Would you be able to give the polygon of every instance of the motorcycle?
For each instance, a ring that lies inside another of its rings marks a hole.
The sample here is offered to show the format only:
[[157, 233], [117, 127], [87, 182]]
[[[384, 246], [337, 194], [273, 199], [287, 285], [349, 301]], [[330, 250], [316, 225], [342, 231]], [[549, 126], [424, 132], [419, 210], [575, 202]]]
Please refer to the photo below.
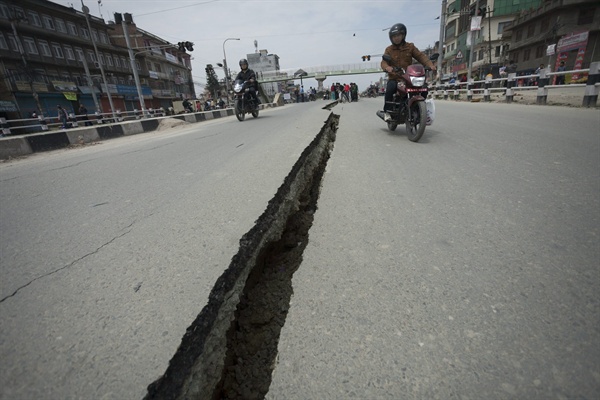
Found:
[[239, 121], [244, 121], [246, 113], [251, 113], [254, 118], [257, 118], [259, 114], [258, 104], [251, 94], [250, 91], [253, 83], [241, 80], [236, 80], [234, 84], [234, 94], [236, 98], [235, 105], [235, 115]]
[[[397, 66], [393, 66], [394, 71], [402, 75], [398, 81], [397, 90], [393, 97], [392, 107], [387, 111], [391, 118], [387, 122], [389, 131], [394, 131], [399, 124], [406, 124], [406, 130], [408, 135], [408, 139], [413, 142], [418, 142], [423, 135], [426, 127], [427, 114], [425, 98], [427, 98], [428, 90], [425, 73], [425, 68], [419, 64], [409, 65], [406, 70]], [[389, 55], [383, 55], [383, 59], [392, 66], [393, 60]], [[378, 110], [377, 115], [385, 121], [385, 113]], [[438, 52], [430, 56], [430, 60], [435, 61], [439, 56]]]

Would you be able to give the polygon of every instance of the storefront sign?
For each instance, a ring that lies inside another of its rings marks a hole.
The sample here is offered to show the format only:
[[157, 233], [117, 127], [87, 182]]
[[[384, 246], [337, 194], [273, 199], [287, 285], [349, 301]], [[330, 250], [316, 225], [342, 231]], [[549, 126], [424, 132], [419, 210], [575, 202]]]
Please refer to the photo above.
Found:
[[73, 101], [77, 101], [77, 93], [73, 92], [63, 92], [63, 94], [67, 100]]
[[557, 50], [559, 52], [565, 52], [586, 47], [589, 35], [588, 31], [575, 34], [572, 33], [568, 35], [564, 36], [558, 41]]
[[76, 92], [77, 90], [77, 86], [76, 84], [72, 82], [60, 81], [51, 81], [52, 85], [53, 85], [55, 90], [65, 92]]
[[15, 103], [11, 101], [0, 101], [0, 112], [17, 112], [18, 110]]

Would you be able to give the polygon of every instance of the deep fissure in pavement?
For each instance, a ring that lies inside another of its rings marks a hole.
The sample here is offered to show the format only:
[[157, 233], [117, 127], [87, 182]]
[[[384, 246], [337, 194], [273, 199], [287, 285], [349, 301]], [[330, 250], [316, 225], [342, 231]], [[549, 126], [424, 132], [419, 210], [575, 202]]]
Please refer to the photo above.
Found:
[[149, 386], [146, 399], [178, 399], [263, 398], [268, 391], [275, 362], [280, 331], [285, 322], [292, 293], [292, 276], [300, 265], [317, 205], [321, 182], [333, 145], [340, 117], [332, 113], [314, 139], [304, 151], [253, 228], [241, 238], [239, 251], [233, 258], [228, 268], [218, 279], [210, 294], [208, 303], [187, 330], [178, 349], [163, 376]]

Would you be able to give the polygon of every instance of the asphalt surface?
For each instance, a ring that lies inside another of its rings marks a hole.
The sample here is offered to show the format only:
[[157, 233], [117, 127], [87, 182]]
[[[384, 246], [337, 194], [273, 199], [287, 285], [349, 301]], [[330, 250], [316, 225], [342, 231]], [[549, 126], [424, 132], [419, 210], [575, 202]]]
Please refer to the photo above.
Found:
[[0, 307], [1, 332], [0, 337], [0, 398], [7, 399], [116, 399], [143, 398], [147, 386], [164, 372], [186, 329], [207, 302], [209, 292], [238, 249], [239, 239], [252, 227], [300, 155], [319, 130], [329, 114], [312, 103], [312, 107], [285, 107], [261, 111], [259, 118], [239, 122], [233, 117], [107, 141], [83, 148], [35, 154], [24, 159], [0, 164], [0, 252], [1, 256]]
[[[383, 99], [363, 99], [359, 103], [340, 105], [332, 110], [341, 116], [335, 147], [328, 164], [303, 263], [293, 277], [294, 297], [279, 343], [279, 355], [268, 398], [302, 399], [315, 398], [600, 398], [599, 226], [600, 218], [600, 115], [597, 110], [500, 104], [438, 102], [436, 121], [418, 145], [408, 141], [401, 126], [392, 134], [375, 114]], [[39, 154], [0, 165], [0, 318], [2, 322], [0, 345], [0, 399], [47, 398], [143, 398], [147, 385], [164, 372], [186, 329], [206, 303], [210, 289], [238, 249], [238, 240], [249, 230], [304, 149], [320, 129], [328, 114], [321, 101], [268, 110], [242, 123], [230, 118], [113, 140], [78, 149]]]
[[600, 112], [559, 107], [438, 102], [437, 119], [419, 144], [409, 143], [401, 126], [394, 135], [372, 117], [378, 105], [368, 102], [334, 108], [340, 115], [340, 130], [328, 167], [304, 260], [293, 279], [294, 297], [279, 343], [279, 357], [267, 399], [499, 399], [600, 398], [600, 277], [599, 266], [600, 186]]

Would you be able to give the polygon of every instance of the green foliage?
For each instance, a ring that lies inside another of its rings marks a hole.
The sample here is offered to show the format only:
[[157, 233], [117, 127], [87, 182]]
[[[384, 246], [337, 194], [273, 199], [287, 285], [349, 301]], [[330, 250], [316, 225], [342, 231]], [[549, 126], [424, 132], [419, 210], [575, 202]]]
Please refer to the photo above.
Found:
[[207, 90], [211, 93], [215, 93], [220, 90], [220, 85], [216, 74], [212, 65], [213, 64], [207, 64], [206, 68], [205, 69], [207, 77], [206, 79], [207, 83], [207, 87], [206, 85]]

